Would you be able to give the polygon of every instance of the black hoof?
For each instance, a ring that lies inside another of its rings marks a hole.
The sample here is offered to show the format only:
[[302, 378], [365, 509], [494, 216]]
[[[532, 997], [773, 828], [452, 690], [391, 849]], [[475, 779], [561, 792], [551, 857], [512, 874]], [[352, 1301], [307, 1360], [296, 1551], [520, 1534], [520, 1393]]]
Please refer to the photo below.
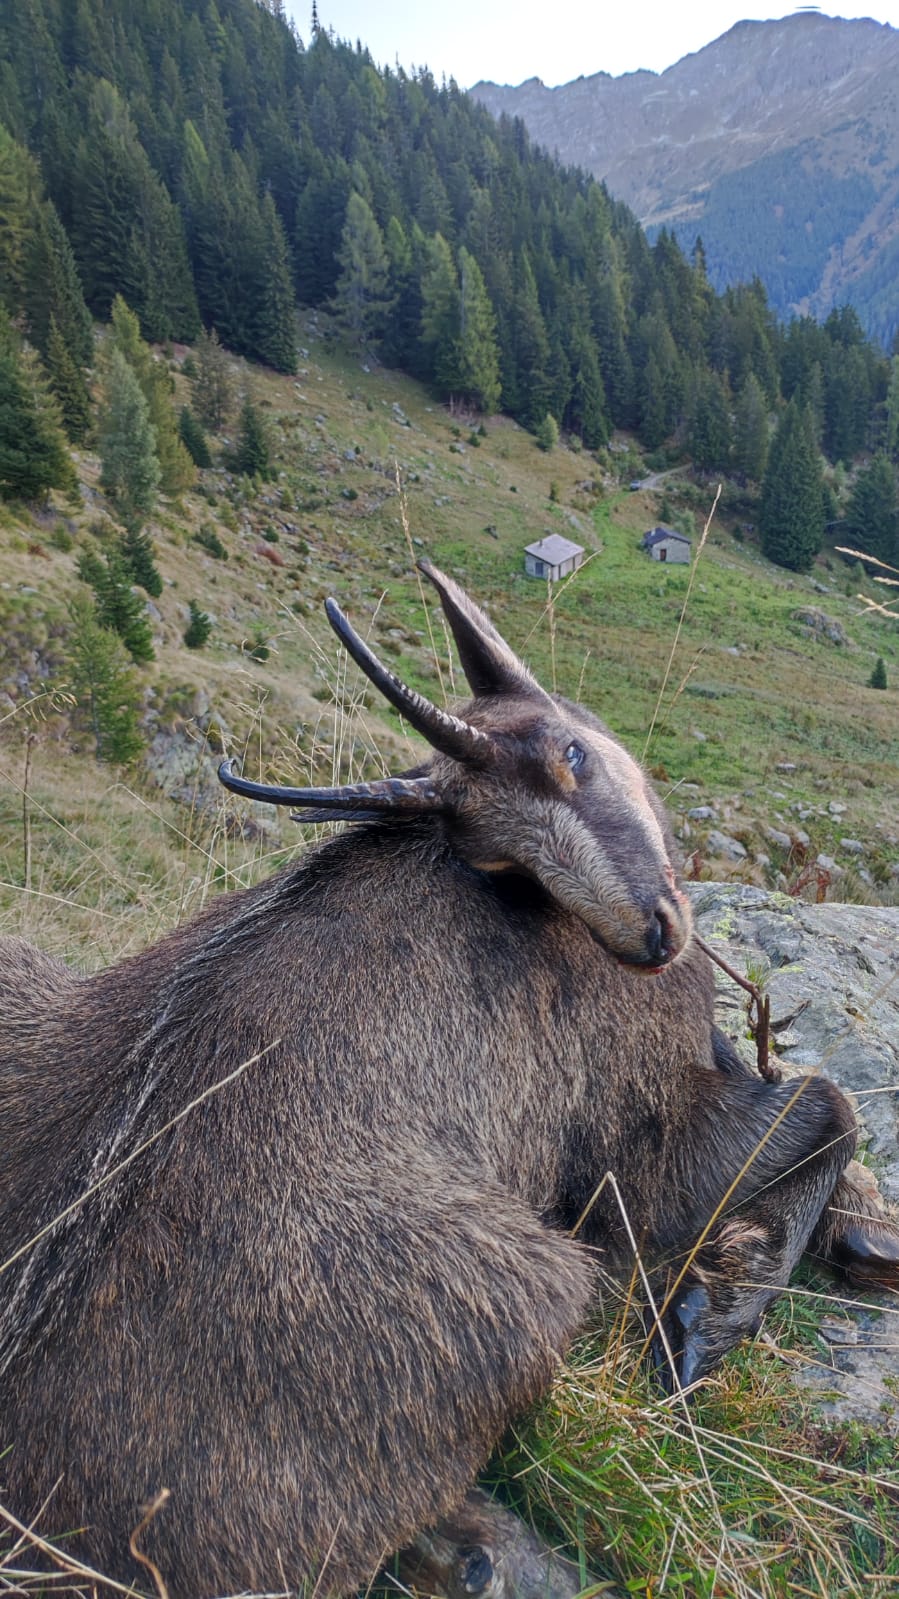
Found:
[[862, 1288], [881, 1287], [895, 1290], [899, 1288], [899, 1230], [890, 1225], [873, 1220], [851, 1224], [833, 1246], [830, 1258], [831, 1264], [844, 1274], [852, 1285]]
[[707, 1372], [714, 1362], [703, 1328], [708, 1326], [712, 1308], [707, 1291], [700, 1283], [683, 1283], [676, 1291], [661, 1316], [661, 1326], [656, 1325], [650, 1346], [651, 1358], [656, 1375], [668, 1394], [674, 1393], [678, 1387], [688, 1388]]
[[456, 1574], [457, 1585], [465, 1594], [476, 1595], [483, 1593], [493, 1580], [494, 1570], [491, 1558], [482, 1547], [478, 1546], [471, 1549], [460, 1551]]

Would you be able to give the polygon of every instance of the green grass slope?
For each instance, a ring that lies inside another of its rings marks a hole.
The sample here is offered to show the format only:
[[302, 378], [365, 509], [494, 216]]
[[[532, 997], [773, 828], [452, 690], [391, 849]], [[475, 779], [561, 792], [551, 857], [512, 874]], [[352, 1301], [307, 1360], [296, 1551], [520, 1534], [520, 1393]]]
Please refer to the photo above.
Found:
[[[3, 818], [0, 907], [5, 926], [34, 920], [39, 892], [71, 899], [65, 864], [54, 869], [63, 829], [85, 812], [92, 847], [110, 857], [102, 828], [121, 832], [120, 876], [133, 886], [134, 827], [146, 838], [146, 893], [168, 904], [171, 872], [182, 873], [183, 838], [213, 806], [212, 754], [245, 751], [249, 769], [290, 782], [372, 772], [409, 760], [415, 747], [397, 718], [342, 661], [321, 609], [326, 594], [334, 593], [394, 668], [432, 696], [463, 692], [437, 612], [414, 574], [413, 559], [426, 553], [471, 589], [543, 682], [590, 705], [652, 769], [675, 814], [694, 875], [729, 873], [791, 884], [820, 852], [837, 863], [832, 890], [889, 895], [897, 852], [895, 696], [899, 673], [896, 623], [863, 612], [852, 572], [829, 557], [807, 578], [786, 573], [765, 562], [742, 531], [743, 501], [717, 514], [694, 568], [652, 562], [637, 545], [658, 518], [661, 499], [701, 527], [716, 487], [668, 473], [656, 490], [625, 491], [640, 462], [624, 440], [599, 459], [562, 448], [545, 455], [515, 423], [494, 418], [480, 435], [408, 379], [341, 351], [323, 319], [312, 317], [296, 379], [235, 365], [236, 379], [253, 390], [272, 433], [277, 478], [261, 485], [213, 468], [178, 503], [164, 502], [151, 526], [165, 589], [150, 611], [158, 659], [142, 674], [149, 756], [126, 775], [131, 799], [113, 769], [98, 765], [57, 691], [67, 690], [67, 603], [79, 588], [75, 558], [111, 528], [94, 455], [79, 457], [83, 503], [38, 514], [7, 505], [0, 512], [0, 809]], [[551, 596], [523, 571], [523, 547], [551, 530], [583, 544], [590, 559]], [[266, 833], [229, 843], [237, 858], [292, 844], [291, 823], [263, 821]], [[202, 652], [182, 644], [191, 598], [213, 616], [213, 634]], [[114, 951], [96, 944], [90, 920], [97, 884], [71, 934], [92, 960]], [[31, 860], [27, 887], [21, 787], [30, 732]], [[793, 614], [808, 606], [826, 614], [846, 640], [838, 645]], [[712, 826], [736, 839], [746, 855], [724, 862], [706, 842]], [[172, 359], [177, 403], [190, 398], [179, 349]], [[876, 656], [886, 659], [887, 692], [867, 687]], [[49, 900], [51, 932], [69, 914]], [[229, 557], [217, 560], [207, 549], [213, 533]], [[864, 845], [863, 856], [841, 850], [845, 836]], [[697, 806], [714, 810], [703, 822], [686, 815]]]

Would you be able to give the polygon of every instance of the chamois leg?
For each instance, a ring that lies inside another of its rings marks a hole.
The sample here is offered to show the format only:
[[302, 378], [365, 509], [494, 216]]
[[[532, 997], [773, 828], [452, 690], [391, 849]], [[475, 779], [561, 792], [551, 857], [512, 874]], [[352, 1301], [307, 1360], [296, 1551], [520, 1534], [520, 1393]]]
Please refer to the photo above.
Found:
[[[804, 1077], [778, 1085], [765, 1084], [744, 1071], [697, 1078], [689, 1128], [689, 1161], [680, 1150], [670, 1179], [697, 1202], [679, 1238], [670, 1239], [661, 1323], [679, 1381], [686, 1387], [706, 1375], [736, 1342], [757, 1330], [765, 1308], [785, 1284], [804, 1251], [854, 1149], [856, 1130], [852, 1109], [837, 1088], [824, 1077]], [[664, 1382], [673, 1387], [674, 1380], [662, 1338], [656, 1335], [653, 1354]], [[686, 1238], [698, 1241], [685, 1248]]]
[[[840, 1176], [807, 1246], [807, 1252], [818, 1261], [835, 1269], [855, 1287], [899, 1289], [899, 1226], [886, 1213], [874, 1179], [870, 1170], [851, 1160]], [[716, 1066], [730, 1076], [745, 1075], [746, 1068], [726, 1035], [714, 1028], [713, 1047]]]
[[542, 1543], [517, 1517], [480, 1490], [474, 1488], [454, 1515], [444, 1518], [435, 1528], [424, 1530], [400, 1557], [399, 1568], [402, 1581], [420, 1592], [441, 1594], [448, 1599], [573, 1599], [582, 1587], [578, 1568]]
[[807, 1247], [809, 1254], [840, 1272], [854, 1287], [899, 1289], [899, 1227], [885, 1212], [874, 1180], [868, 1170], [853, 1160], [839, 1179]]

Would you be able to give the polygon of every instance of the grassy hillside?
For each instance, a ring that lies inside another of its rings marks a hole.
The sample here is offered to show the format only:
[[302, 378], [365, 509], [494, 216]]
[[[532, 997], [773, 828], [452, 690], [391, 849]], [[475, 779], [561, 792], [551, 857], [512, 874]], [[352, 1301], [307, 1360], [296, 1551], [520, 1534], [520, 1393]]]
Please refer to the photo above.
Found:
[[[792, 576], [763, 561], [742, 528], [752, 508], [726, 495], [698, 561], [683, 627], [676, 633], [692, 570], [653, 563], [637, 546], [660, 512], [695, 519], [694, 551], [715, 489], [668, 473], [654, 490], [626, 491], [641, 463], [623, 439], [598, 458], [562, 448], [545, 455], [515, 423], [499, 418], [475, 435], [408, 379], [341, 353], [322, 318], [311, 319], [299, 376], [287, 379], [234, 363], [241, 384], [250, 384], [272, 431], [278, 478], [261, 486], [214, 468], [178, 503], [167, 503], [152, 525], [165, 592], [151, 610], [158, 660], [143, 672], [149, 755], [126, 775], [98, 764], [59, 694], [67, 686], [67, 603], [79, 588], [75, 559], [111, 529], [93, 455], [81, 454], [82, 504], [60, 504], [38, 516], [6, 506], [0, 513], [2, 844], [0, 907], [6, 928], [43, 922], [52, 941], [104, 960], [120, 945], [96, 936], [92, 911], [107, 902], [133, 908], [136, 940], [166, 921], [237, 863], [294, 843], [293, 823], [254, 816], [241, 839], [230, 805], [218, 809], [213, 758], [221, 749], [246, 754], [249, 769], [292, 781], [379, 770], [408, 761], [414, 748], [397, 719], [341, 662], [321, 606], [332, 591], [400, 674], [435, 697], [455, 688], [444, 633], [426, 608], [411, 560], [425, 552], [471, 588], [544, 682], [591, 705], [649, 763], [676, 814], [695, 875], [733, 873], [792, 883], [803, 863], [821, 851], [851, 871], [861, 857], [840, 850], [841, 837], [864, 844], [862, 892], [887, 895], [896, 852], [895, 713], [899, 644], [895, 623], [862, 614], [853, 573], [826, 555], [809, 578]], [[591, 558], [553, 597], [523, 572], [522, 547], [552, 529], [583, 543]], [[214, 617], [212, 636], [202, 652], [182, 645], [191, 598]], [[743, 843], [745, 859], [723, 863], [705, 843], [711, 825]], [[792, 615], [811, 605], [836, 623], [847, 641], [837, 645]], [[29, 732], [31, 860], [27, 894], [21, 787]], [[94, 849], [124, 886], [118, 891], [77, 859]], [[866, 686], [877, 654], [887, 661], [888, 692]], [[198, 852], [183, 838], [216, 827], [216, 851]], [[180, 346], [171, 357], [178, 399], [189, 397]], [[790, 852], [769, 841], [768, 826], [795, 839]], [[696, 823], [686, 812], [712, 806], [716, 816]], [[218, 560], [207, 548], [214, 534], [228, 556]]]

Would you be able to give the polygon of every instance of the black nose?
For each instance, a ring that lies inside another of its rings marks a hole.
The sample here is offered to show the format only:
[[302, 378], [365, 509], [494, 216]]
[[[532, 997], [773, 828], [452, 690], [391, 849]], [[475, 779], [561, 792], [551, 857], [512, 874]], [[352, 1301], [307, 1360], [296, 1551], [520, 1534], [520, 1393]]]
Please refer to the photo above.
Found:
[[671, 926], [666, 914], [662, 909], [657, 909], [650, 921], [646, 937], [646, 955], [647, 965], [664, 965], [671, 957]]

